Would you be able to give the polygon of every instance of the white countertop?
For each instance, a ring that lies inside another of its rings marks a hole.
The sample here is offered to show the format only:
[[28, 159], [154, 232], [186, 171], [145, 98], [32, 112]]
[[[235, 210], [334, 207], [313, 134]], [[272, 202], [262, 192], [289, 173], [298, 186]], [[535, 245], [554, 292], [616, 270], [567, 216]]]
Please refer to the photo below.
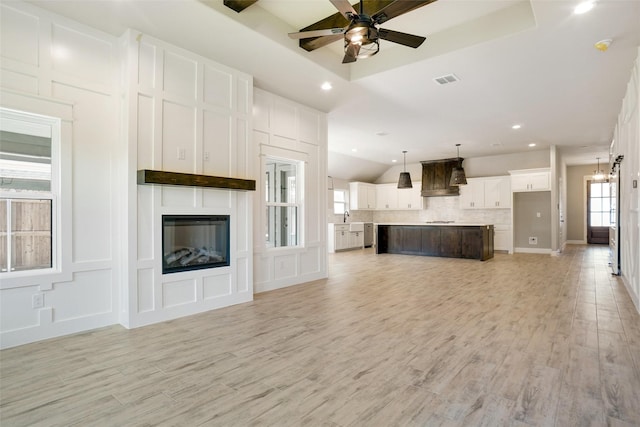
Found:
[[390, 223], [375, 223], [375, 225], [397, 225], [420, 226], [473, 226], [480, 227], [489, 226], [493, 226], [493, 224], [466, 223], [462, 222], [440, 223], [418, 222], [412, 223], [414, 222], [402, 222], [394, 223], [388, 222]]

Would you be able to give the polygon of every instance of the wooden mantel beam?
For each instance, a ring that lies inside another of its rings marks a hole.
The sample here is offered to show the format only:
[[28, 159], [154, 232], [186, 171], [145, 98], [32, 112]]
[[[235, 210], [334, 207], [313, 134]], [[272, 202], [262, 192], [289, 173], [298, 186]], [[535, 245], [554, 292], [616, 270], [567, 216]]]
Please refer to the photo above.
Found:
[[256, 191], [256, 180], [251, 180], [203, 175], [160, 171], [144, 169], [137, 172], [137, 184], [150, 184], [171, 185], [215, 188], [245, 191]]

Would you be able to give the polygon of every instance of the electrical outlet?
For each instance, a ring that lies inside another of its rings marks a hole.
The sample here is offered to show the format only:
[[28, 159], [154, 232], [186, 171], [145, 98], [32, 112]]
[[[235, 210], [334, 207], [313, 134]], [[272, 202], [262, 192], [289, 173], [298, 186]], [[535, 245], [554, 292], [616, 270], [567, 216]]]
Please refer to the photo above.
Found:
[[210, 155], [211, 154], [207, 151], [205, 151], [204, 154], [204, 161], [209, 161]]
[[32, 308], [36, 309], [39, 308], [43, 308], [44, 306], [44, 295], [41, 293], [37, 293], [32, 296]]
[[186, 155], [186, 151], [185, 148], [178, 147], [177, 150], [177, 156], [178, 160], [185, 160]]
[[529, 244], [532, 245], [537, 245], [538, 241], [537, 243], [537, 237], [529, 237]]

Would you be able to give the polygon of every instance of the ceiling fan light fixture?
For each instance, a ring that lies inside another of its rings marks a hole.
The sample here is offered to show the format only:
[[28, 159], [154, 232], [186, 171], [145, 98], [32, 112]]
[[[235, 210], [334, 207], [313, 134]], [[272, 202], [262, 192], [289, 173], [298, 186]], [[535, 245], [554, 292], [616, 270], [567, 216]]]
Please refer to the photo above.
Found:
[[458, 162], [456, 167], [453, 168], [451, 176], [449, 185], [452, 186], [467, 185], [466, 175], [464, 170], [462, 164], [463, 159], [460, 158], [459, 153], [459, 146], [462, 144], [456, 144], [457, 150], [457, 158]]
[[400, 173], [400, 174], [397, 187], [399, 189], [406, 189], [413, 188], [411, 177], [409, 172], [406, 172], [406, 156], [407, 150], [403, 151], [404, 161], [404, 171]]

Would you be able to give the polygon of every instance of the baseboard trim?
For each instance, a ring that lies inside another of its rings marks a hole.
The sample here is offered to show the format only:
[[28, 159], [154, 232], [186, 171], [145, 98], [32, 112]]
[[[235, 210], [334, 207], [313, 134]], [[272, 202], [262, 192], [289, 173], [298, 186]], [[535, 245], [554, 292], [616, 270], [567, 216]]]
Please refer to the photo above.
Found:
[[564, 243], [569, 244], [587, 244], [586, 240], [568, 240]]
[[517, 247], [513, 249], [515, 253], [521, 253], [542, 254], [546, 254], [550, 255], [552, 251], [550, 250], [552, 249], [536, 248], [519, 248]]

